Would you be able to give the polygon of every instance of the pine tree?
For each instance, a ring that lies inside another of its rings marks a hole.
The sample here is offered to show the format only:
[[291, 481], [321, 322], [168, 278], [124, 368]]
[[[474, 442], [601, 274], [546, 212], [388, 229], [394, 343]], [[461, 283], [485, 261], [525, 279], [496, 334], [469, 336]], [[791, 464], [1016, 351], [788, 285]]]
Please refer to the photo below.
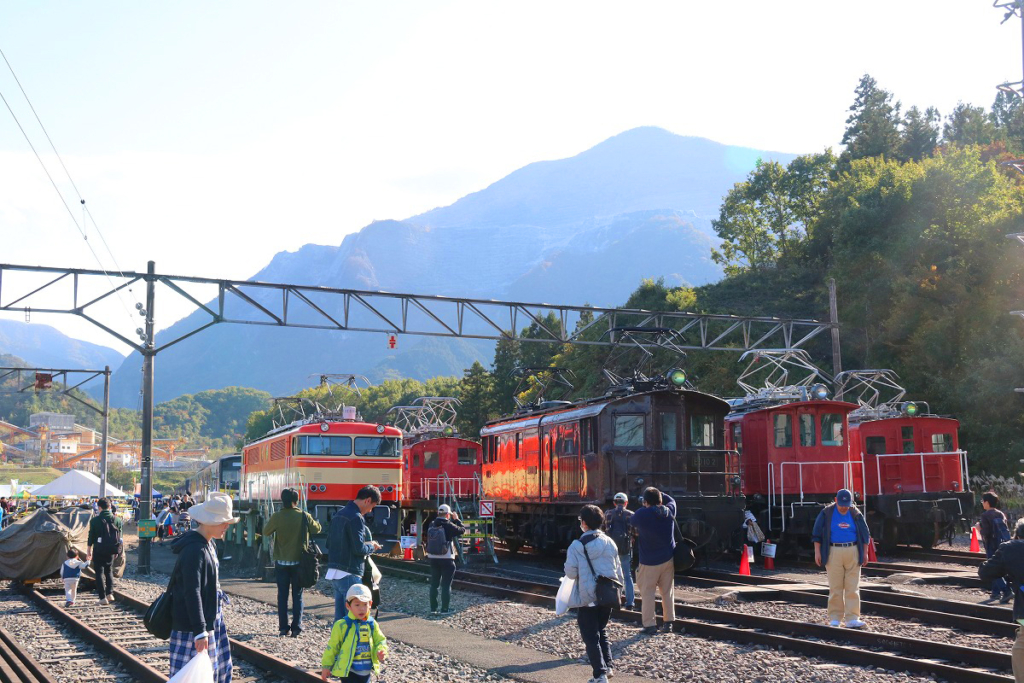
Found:
[[458, 413], [457, 425], [459, 433], [466, 438], [476, 438], [486, 421], [496, 416], [493, 410], [493, 376], [476, 360], [472, 366], [464, 371], [464, 375], [460, 382], [460, 393], [462, 405]]
[[935, 107], [929, 107], [923, 113], [914, 105], [908, 111], [903, 123], [901, 154], [903, 160], [919, 161], [933, 154], [938, 144], [939, 132], [938, 123], [941, 117]]
[[999, 137], [999, 133], [994, 122], [982, 107], [976, 107], [959, 102], [947, 119], [943, 127], [943, 142], [947, 144], [972, 145], [989, 145]]
[[846, 148], [840, 158], [840, 170], [848, 170], [850, 162], [856, 159], [884, 156], [888, 158], [900, 158], [902, 143], [899, 129], [901, 103], [893, 101], [893, 95], [887, 91], [878, 87], [877, 82], [869, 75], [865, 74], [855, 90], [856, 95], [842, 140]]

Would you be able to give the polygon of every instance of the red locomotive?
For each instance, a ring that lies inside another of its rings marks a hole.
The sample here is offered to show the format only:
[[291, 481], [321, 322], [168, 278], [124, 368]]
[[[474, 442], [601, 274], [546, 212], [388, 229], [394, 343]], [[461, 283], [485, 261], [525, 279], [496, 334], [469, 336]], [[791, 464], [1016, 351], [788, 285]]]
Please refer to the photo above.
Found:
[[444, 501], [460, 501], [473, 504], [479, 499], [481, 466], [480, 443], [456, 436], [454, 424], [460, 402], [452, 397], [420, 397], [409, 406], [396, 406], [389, 411], [395, 426], [402, 430], [405, 439], [403, 453], [403, 507], [412, 507], [416, 501], [434, 501], [434, 506]]
[[646, 486], [654, 486], [676, 498], [682, 533], [698, 547], [714, 553], [730, 545], [730, 533], [718, 533], [718, 529], [738, 530], [744, 508], [736, 455], [724, 446], [724, 421], [730, 406], [722, 399], [687, 388], [683, 371], [672, 370], [661, 376], [638, 375], [615, 386], [604, 397], [571, 403], [563, 401], [539, 401], [513, 415], [488, 423], [481, 431], [483, 442], [483, 497], [495, 500], [495, 534], [512, 550], [526, 543], [540, 550], [566, 547], [579, 533], [577, 517], [581, 505], [588, 502], [608, 508], [616, 492], [627, 492], [634, 507]]
[[[848, 416], [858, 405], [828, 399], [827, 379], [812, 365], [805, 351], [799, 350], [760, 350], [745, 353], [740, 360], [750, 359], [750, 364], [737, 381], [747, 392], [744, 398], [731, 400], [733, 411], [727, 418], [726, 446], [739, 452], [743, 474], [743, 492], [762, 529], [769, 538], [798, 543], [807, 541], [820, 508], [832, 500], [839, 489], [846, 488], [854, 492], [859, 501], [863, 500], [864, 469], [861, 459], [852, 455], [850, 450]], [[795, 384], [788, 384], [789, 370], [795, 367], [808, 371], [808, 375]], [[755, 375], [764, 375], [763, 386], [756, 387], [749, 383]]]
[[905, 391], [892, 370], [862, 370], [842, 373], [836, 378], [837, 390], [847, 395], [856, 395], [859, 407], [850, 414], [851, 453], [864, 462], [864, 493], [872, 531], [883, 545], [914, 544], [929, 548], [954, 532], [956, 523], [973, 512], [974, 496], [970, 490], [967, 454], [959, 448], [957, 420], [930, 414], [927, 404], [904, 401]]

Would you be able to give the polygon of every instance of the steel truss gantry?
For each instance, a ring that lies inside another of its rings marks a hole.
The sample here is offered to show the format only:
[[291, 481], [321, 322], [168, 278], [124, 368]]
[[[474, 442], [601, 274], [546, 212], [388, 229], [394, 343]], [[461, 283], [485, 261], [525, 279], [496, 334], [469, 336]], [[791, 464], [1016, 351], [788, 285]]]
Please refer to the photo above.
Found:
[[[758, 316], [742, 316], [520, 302], [384, 292], [290, 284], [157, 274], [151, 260], [146, 273], [0, 264], [0, 313], [77, 315], [93, 324], [143, 355], [143, 379], [140, 520], [151, 515], [154, 359], [158, 353], [219, 323], [489, 340], [515, 339], [520, 341], [614, 346], [617, 328], [656, 327], [674, 331], [679, 348], [739, 352], [762, 348], [800, 348], [826, 330], [839, 328], [834, 309], [831, 322]], [[203, 321], [193, 328], [162, 339], [158, 346], [155, 337], [155, 300], [158, 286], [187, 301], [203, 314]], [[146, 286], [146, 304], [136, 303], [136, 310], [146, 323], [134, 331], [119, 331], [113, 321], [102, 318], [133, 285]], [[139, 572], [150, 572], [150, 539], [140, 539]], [[530, 336], [522, 336], [523, 325], [532, 328]], [[549, 323], [552, 313], [557, 325]]]
[[[137, 341], [96, 316], [91, 310], [136, 284], [162, 285], [197, 308], [205, 320], [196, 327], [171, 338], [161, 338], [152, 351], [161, 351], [219, 323], [491, 340], [514, 339], [521, 341], [615, 346], [617, 327], [659, 327], [674, 331], [677, 346], [682, 349], [742, 352], [759, 348], [799, 348], [834, 325], [828, 322], [760, 316], [745, 316], [504, 301], [235, 280], [129, 272], [114, 274], [93, 270], [0, 264], [0, 312], [73, 314], [83, 318], [142, 354], [149, 343], [145, 338]], [[27, 272], [49, 274], [49, 279], [24, 292], [7, 295], [13, 289], [12, 276]], [[206, 288], [211, 296], [204, 302], [188, 288]], [[534, 329], [530, 337], [522, 336], [522, 328], [533, 325]], [[548, 315], [554, 314], [558, 325], [550, 325]], [[96, 292], [96, 284], [105, 285], [105, 291]]]

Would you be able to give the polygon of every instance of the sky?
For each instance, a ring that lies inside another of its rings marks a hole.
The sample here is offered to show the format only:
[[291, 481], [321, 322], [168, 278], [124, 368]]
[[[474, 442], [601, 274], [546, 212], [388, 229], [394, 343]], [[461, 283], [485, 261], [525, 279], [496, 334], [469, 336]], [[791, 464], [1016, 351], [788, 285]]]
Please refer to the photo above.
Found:
[[[0, 46], [71, 176], [73, 188], [7, 66], [0, 59], [0, 91], [14, 115], [0, 101], [0, 262], [65, 267], [143, 270], [151, 259], [160, 273], [242, 279], [255, 275], [277, 253], [311, 243], [335, 245], [373, 220], [406, 217], [453, 202], [534, 161], [570, 157], [624, 130], [647, 124], [728, 144], [793, 153], [838, 149], [856, 84], [868, 72], [907, 107], [937, 106], [944, 116], [960, 101], [989, 107], [999, 83], [1021, 79], [1021, 24], [983, 0], [863, 0], [857, 3], [795, 0], [712, 2], [532, 2], [392, 1], [388, 2], [142, 1], [93, 3], [38, 1], [0, 4]], [[102, 331], [71, 316], [33, 316], [74, 336], [125, 350]], [[109, 310], [120, 330], [136, 326], [131, 309], [140, 289]], [[156, 327], [165, 328], [191, 309], [162, 296]], [[23, 127], [71, 209], [65, 207], [18, 126]], [[83, 220], [79, 192], [95, 221]]]

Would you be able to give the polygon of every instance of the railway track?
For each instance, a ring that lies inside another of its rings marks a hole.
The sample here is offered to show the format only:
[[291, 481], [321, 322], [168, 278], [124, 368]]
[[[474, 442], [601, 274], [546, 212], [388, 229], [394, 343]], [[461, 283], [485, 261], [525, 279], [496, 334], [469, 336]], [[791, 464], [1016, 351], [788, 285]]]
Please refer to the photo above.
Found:
[[974, 567], [980, 566], [986, 559], [984, 553], [975, 553], [967, 551], [943, 550], [926, 550], [919, 548], [899, 547], [894, 554], [908, 556], [915, 559], [946, 562], [956, 563]]
[[[1012, 682], [1010, 654], [917, 639], [794, 621], [679, 603], [676, 607], [676, 620], [672, 626], [674, 631], [712, 639], [768, 646], [840, 663], [879, 667], [883, 669], [935, 676], [955, 683]], [[457, 587], [496, 597], [553, 608], [557, 582], [465, 572], [459, 569], [454, 583]], [[377, 563], [391, 575], [425, 581], [430, 574], [427, 567], [397, 560], [386, 559]], [[638, 611], [617, 610], [615, 616], [625, 621], [640, 622], [641, 616]]]
[[[96, 597], [83, 588], [74, 607], [65, 609], [63, 586], [43, 584], [25, 588], [23, 594], [37, 609], [68, 629], [127, 672], [132, 680], [142, 683], [166, 683], [169, 671], [168, 642], [152, 637], [145, 629], [141, 618], [149, 604], [119, 590], [114, 590], [115, 602], [111, 605], [101, 605]], [[274, 656], [230, 638], [234, 666], [233, 680], [237, 683], [269, 682], [316, 683], [320, 681], [319, 673], [304, 670]], [[24, 653], [24, 648], [0, 632], [0, 642]], [[41, 683], [56, 683], [51, 679], [37, 679]], [[0, 669], [0, 681], [6, 682]], [[15, 678], [11, 681], [31, 680]]]

